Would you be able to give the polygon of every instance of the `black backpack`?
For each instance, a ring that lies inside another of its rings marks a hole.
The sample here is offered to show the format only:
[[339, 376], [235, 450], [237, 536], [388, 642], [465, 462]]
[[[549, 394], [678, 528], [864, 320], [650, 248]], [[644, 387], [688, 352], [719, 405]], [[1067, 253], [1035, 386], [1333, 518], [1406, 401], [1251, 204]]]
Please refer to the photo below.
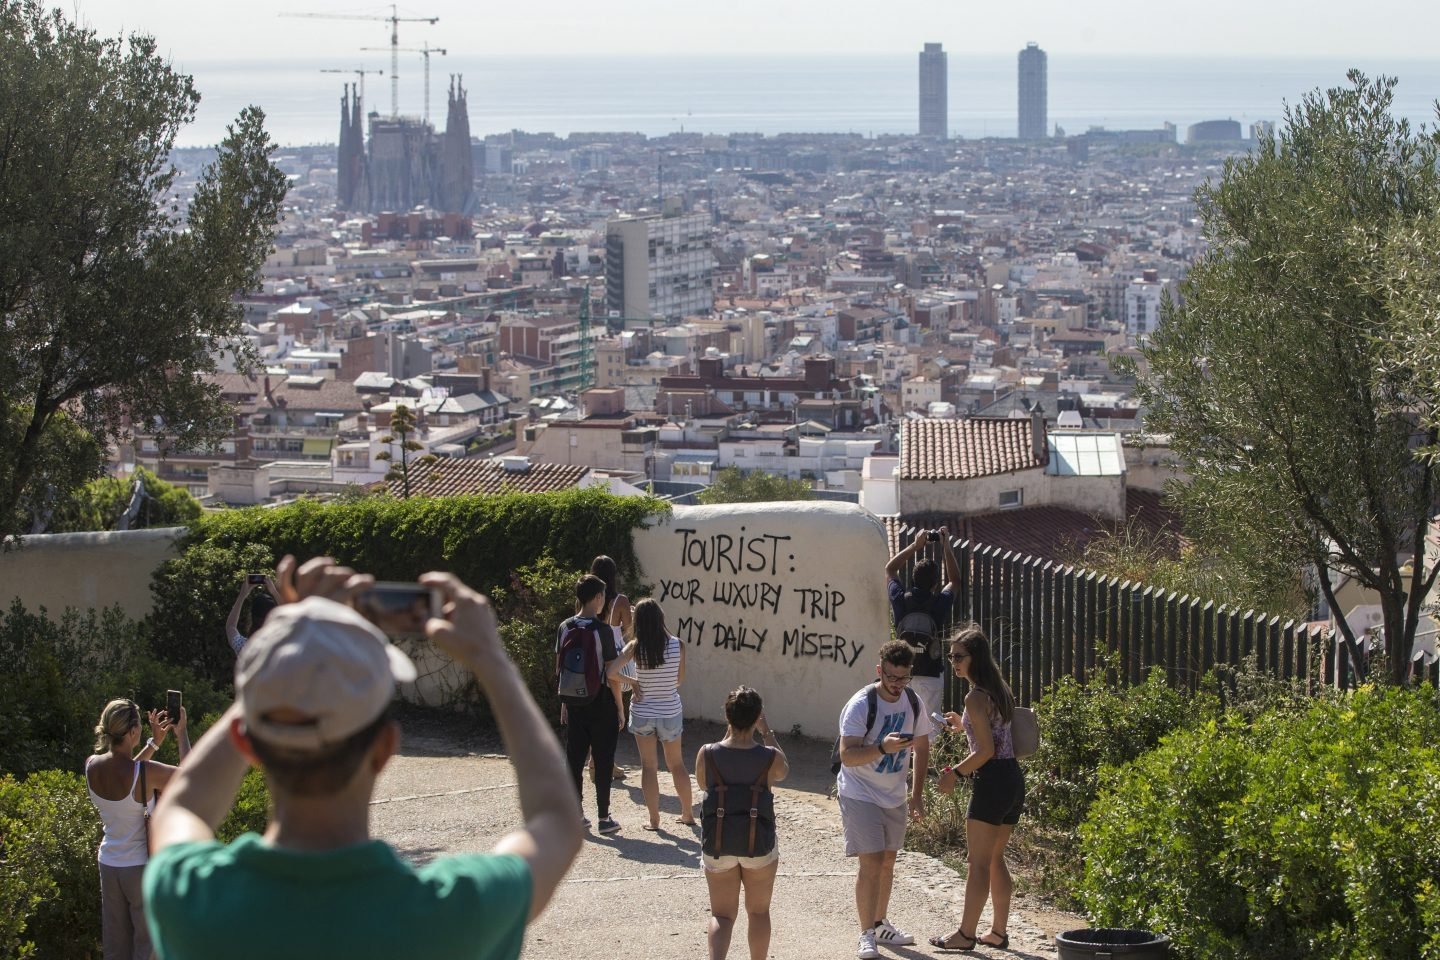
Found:
[[775, 828], [773, 796], [767, 781], [777, 753], [772, 750], [770, 760], [755, 782], [749, 785], [749, 805], [737, 807], [727, 805], [727, 792], [731, 789], [746, 789], [739, 785], [727, 785], [719, 776], [718, 766], [710, 758], [711, 745], [705, 745], [700, 754], [706, 773], [707, 791], [702, 806], [702, 850], [711, 857], [732, 856], [754, 857], [769, 854], [775, 847]]
[[924, 654], [933, 659], [940, 659], [939, 626], [931, 611], [934, 599], [932, 594], [909, 591], [904, 596], [904, 607], [906, 611], [895, 625], [896, 637], [910, 645], [916, 654]]
[[[871, 684], [866, 692], [867, 710], [865, 733], [866, 737], [874, 726], [878, 709], [878, 688], [876, 684]], [[840, 755], [841, 749], [841, 737], [837, 736], [832, 750], [831, 761], [831, 771], [832, 775], [838, 774], [843, 765]], [[920, 701], [918, 695], [907, 686], [904, 691], [909, 700], [913, 715], [914, 726], [918, 727], [918, 720], [920, 713]]]

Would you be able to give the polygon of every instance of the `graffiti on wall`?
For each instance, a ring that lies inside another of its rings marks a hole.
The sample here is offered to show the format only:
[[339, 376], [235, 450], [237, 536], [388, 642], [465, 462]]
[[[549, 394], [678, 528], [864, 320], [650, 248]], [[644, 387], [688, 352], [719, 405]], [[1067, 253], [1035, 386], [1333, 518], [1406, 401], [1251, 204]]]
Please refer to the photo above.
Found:
[[656, 598], [666, 610], [675, 634], [686, 644], [750, 655], [816, 659], [850, 667], [858, 660], [866, 645], [841, 633], [841, 611], [846, 603], [845, 593], [814, 572], [826, 562], [824, 557], [798, 557], [790, 535], [759, 532], [742, 524], [736, 533], [701, 533], [692, 528], [674, 528], [674, 565], [656, 579]]

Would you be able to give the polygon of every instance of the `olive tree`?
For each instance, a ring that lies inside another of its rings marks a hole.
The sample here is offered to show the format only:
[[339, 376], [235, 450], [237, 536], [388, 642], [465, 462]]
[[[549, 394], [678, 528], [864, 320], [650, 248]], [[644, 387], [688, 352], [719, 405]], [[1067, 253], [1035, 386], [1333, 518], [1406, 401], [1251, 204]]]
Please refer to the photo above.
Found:
[[[190, 80], [159, 57], [151, 37], [102, 38], [32, 0], [0, 0], [0, 243], [0, 537], [25, 530], [28, 503], [52, 500], [55, 491], [35, 490], [36, 483], [83, 482], [87, 470], [68, 470], [46, 463], [46, 453], [77, 446], [46, 440], [62, 412], [103, 446], [134, 423], [183, 449], [201, 446], [220, 437], [231, 413], [204, 375], [215, 370], [211, 352], [235, 339], [241, 324], [234, 294], [253, 286], [270, 247], [286, 188], [284, 176], [269, 159], [273, 149], [257, 107], [243, 110], [194, 188], [182, 192], [169, 156], [178, 131], [193, 118], [199, 97]], [[88, 469], [95, 471], [98, 460], [82, 449]]]
[[[1336, 600], [1334, 581], [1347, 576], [1374, 594], [1381, 608], [1392, 681], [1404, 680], [1421, 610], [1437, 574], [1422, 550], [1437, 491], [1435, 465], [1420, 453], [1435, 446], [1440, 380], [1415, 368], [1415, 353], [1402, 348], [1417, 326], [1398, 305], [1404, 294], [1415, 304], [1417, 292], [1402, 283], [1404, 238], [1433, 228], [1440, 206], [1436, 140], [1391, 115], [1394, 80], [1349, 73], [1348, 85], [1306, 95], [1249, 155], [1227, 161], [1222, 178], [1196, 193], [1209, 250], [1192, 267], [1177, 302], [1165, 305], [1160, 326], [1145, 348], [1139, 389], [1149, 431], [1167, 434], [1193, 480], [1175, 491], [1191, 535], [1228, 561], [1277, 574], [1311, 568], [1350, 645], [1356, 641]], [[1440, 286], [1434, 273], [1422, 292], [1433, 310]]]

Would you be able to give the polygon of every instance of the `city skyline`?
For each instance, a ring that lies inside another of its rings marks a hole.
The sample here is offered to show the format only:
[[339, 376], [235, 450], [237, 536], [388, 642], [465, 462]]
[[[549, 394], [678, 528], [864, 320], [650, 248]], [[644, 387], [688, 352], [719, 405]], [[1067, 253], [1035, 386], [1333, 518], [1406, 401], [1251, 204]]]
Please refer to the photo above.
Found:
[[[439, 17], [439, 24], [401, 23], [401, 46], [439, 40], [477, 54], [568, 54], [877, 53], [913, 51], [922, 38], [939, 42], [958, 55], [1012, 51], [1033, 37], [1035, 24], [1044, 24], [1042, 45], [1052, 54], [1144, 52], [1171, 55], [1261, 55], [1277, 57], [1429, 57], [1430, 37], [1440, 30], [1440, 8], [1399, 0], [1374, 0], [1358, 18], [1352, 4], [1331, 0], [1309, 4], [1302, 19], [1289, 10], [1233, 0], [1217, 0], [1195, 11], [1167, 16], [1159, 30], [1152, 3], [1114, 0], [1098, 21], [1094, 10], [1054, 0], [1031, 0], [1022, 25], [1010, 11], [997, 7], [968, 10], [963, 20], [946, 21], [947, 6], [922, 0], [896, 0], [884, 18], [844, 16], [846, 4], [794, 0], [786, 9], [804, 31], [735, 31], [751, 14], [762, 19], [774, 16], [771, 5], [745, 0], [725, 5], [674, 5], [654, 0], [630, 0], [619, 11], [573, 0], [555, 0], [541, 22], [527, 8], [479, 8], [453, 0], [418, 0], [398, 6], [400, 17]], [[258, 60], [306, 55], [355, 58], [361, 48], [388, 39], [389, 4], [358, 4], [344, 0], [254, 0], [219, 29], [213, 14], [197, 15], [194, 3], [180, 0], [78, 0], [61, 8], [106, 35], [137, 31], [155, 35], [160, 53], [183, 62], [245, 57]], [[281, 12], [373, 17], [378, 21], [282, 19]]]

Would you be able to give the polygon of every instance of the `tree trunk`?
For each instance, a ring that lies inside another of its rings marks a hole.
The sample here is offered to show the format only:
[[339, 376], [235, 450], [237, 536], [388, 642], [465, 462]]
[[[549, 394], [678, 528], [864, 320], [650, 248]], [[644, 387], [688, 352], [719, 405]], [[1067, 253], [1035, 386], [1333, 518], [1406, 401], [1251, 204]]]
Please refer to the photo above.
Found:
[[1410, 656], [1413, 643], [1413, 635], [1406, 627], [1406, 595], [1402, 592], [1397, 594], [1381, 593], [1381, 598], [1385, 639], [1385, 651], [1388, 661], [1388, 681], [1394, 685], [1401, 686], [1407, 682], [1410, 669]]

